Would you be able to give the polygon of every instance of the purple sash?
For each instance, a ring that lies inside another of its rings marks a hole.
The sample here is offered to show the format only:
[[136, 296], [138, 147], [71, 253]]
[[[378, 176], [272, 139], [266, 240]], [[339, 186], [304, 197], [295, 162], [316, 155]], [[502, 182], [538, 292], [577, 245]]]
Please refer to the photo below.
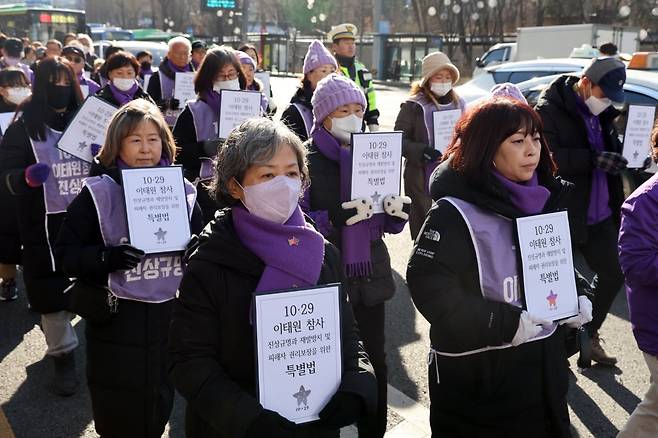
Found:
[[[158, 74], [160, 79], [160, 83], [162, 100], [168, 100], [174, 98], [175, 84], [175, 80], [171, 79], [162, 72], [159, 71]], [[169, 126], [174, 126], [178, 115], [183, 111], [179, 110], [166, 109], [165, 112], [164, 117]]]
[[[181, 254], [177, 252], [147, 255], [136, 268], [130, 271], [116, 271], [109, 274], [108, 279], [108, 285], [113, 294], [119, 298], [152, 303], [164, 302], [174, 298], [180, 282], [183, 272], [181, 261]], [[104, 244], [108, 246], [115, 246], [119, 244], [128, 242], [128, 228], [123, 191], [121, 187], [110, 177], [106, 175], [88, 178], [85, 183], [93, 198], [97, 213]], [[191, 218], [196, 198], [196, 190], [191, 183], [184, 181], [189, 214]]]
[[[419, 93], [411, 97], [407, 100], [417, 103], [422, 108], [424, 117], [425, 125], [427, 133], [428, 144], [432, 147], [434, 147], [434, 138], [433, 113], [437, 111], [457, 109], [461, 109], [463, 114], [465, 106], [464, 100], [460, 98], [459, 104], [451, 103], [443, 105], [437, 105], [423, 93]], [[427, 194], [429, 195], [429, 178], [440, 162], [438, 160], [433, 162], [429, 162], [425, 164], [424, 173], [424, 187]]]
[[197, 141], [201, 142], [203, 141], [217, 138], [218, 134], [219, 107], [214, 110], [204, 101], [199, 99], [193, 102], [189, 102], [188, 105], [192, 114], [195, 128]]
[[310, 134], [313, 127], [313, 116], [312, 112], [309, 108], [304, 105], [297, 103], [293, 104], [298, 111], [302, 117], [304, 124], [307, 136], [307, 138], [310, 137]]
[[[478, 265], [479, 279], [482, 295], [486, 300], [510, 304], [520, 309], [523, 305], [519, 283], [519, 271], [516, 242], [512, 220], [487, 211], [460, 199], [451, 197], [441, 198], [452, 204], [460, 213], [468, 227], [475, 250]], [[504, 344], [499, 346], [491, 346], [471, 351], [460, 353], [450, 353], [438, 352], [446, 356], [458, 356], [472, 354], [493, 349], [509, 348], [512, 344]], [[544, 329], [536, 336], [525, 342], [543, 339], [553, 334], [557, 327], [557, 323], [553, 323], [550, 329]]]
[[90, 167], [88, 163], [60, 150], [55, 147], [63, 133], [47, 128], [45, 141], [37, 141], [30, 139], [33, 152], [37, 162], [47, 164], [51, 169], [51, 173], [42, 186], [43, 190], [46, 213], [53, 214], [65, 212], [68, 206], [82, 189], [84, 179], [88, 176]]

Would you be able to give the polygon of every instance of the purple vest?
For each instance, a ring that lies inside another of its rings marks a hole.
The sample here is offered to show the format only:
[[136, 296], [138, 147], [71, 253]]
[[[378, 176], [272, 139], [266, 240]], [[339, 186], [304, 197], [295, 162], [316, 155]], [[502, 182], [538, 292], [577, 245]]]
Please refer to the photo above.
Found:
[[[119, 298], [150, 303], [158, 303], [167, 301], [174, 298], [183, 274], [181, 259], [181, 254], [177, 252], [147, 255], [132, 271], [116, 271], [109, 274], [108, 279], [108, 285], [113, 294]], [[105, 246], [114, 246], [128, 242], [128, 227], [125, 208], [123, 190], [112, 178], [106, 175], [87, 178], [85, 185], [91, 193], [96, 209], [102, 236]], [[184, 181], [189, 214], [191, 218], [196, 198], [196, 190], [190, 182]]]
[[304, 105], [297, 103], [291, 105], [293, 105], [298, 111], [302, 117], [305, 126], [307, 137], [310, 137], [310, 133], [313, 127], [313, 116], [312, 112], [309, 108]]
[[[162, 100], [166, 100], [174, 98], [175, 84], [175, 80], [171, 79], [162, 72], [158, 72], [160, 83]], [[174, 126], [178, 115], [183, 111], [179, 110], [166, 109], [165, 112], [164, 117], [169, 126]]]
[[[523, 305], [519, 283], [518, 253], [512, 220], [492, 213], [460, 199], [450, 197], [446, 197], [441, 199], [449, 202], [457, 209], [463, 218], [469, 230], [475, 250], [478, 265], [479, 281], [483, 298], [492, 301], [510, 304], [521, 309]], [[471, 351], [459, 353], [451, 353], [437, 352], [445, 356], [460, 356], [478, 353], [485, 351], [512, 347], [511, 343], [498, 346], [490, 346]], [[544, 329], [535, 337], [525, 342], [531, 342], [552, 336], [558, 325], [554, 322], [550, 329]]]
[[46, 141], [37, 141], [30, 139], [33, 152], [37, 162], [47, 164], [52, 172], [42, 186], [43, 190], [46, 213], [53, 214], [65, 212], [68, 206], [82, 189], [84, 179], [88, 176], [90, 167], [88, 163], [60, 150], [55, 147], [62, 134], [46, 127]]
[[218, 129], [219, 109], [214, 110], [204, 101], [199, 99], [194, 102], [189, 102], [188, 105], [192, 114], [195, 128], [197, 141], [200, 142], [207, 140], [218, 138]]

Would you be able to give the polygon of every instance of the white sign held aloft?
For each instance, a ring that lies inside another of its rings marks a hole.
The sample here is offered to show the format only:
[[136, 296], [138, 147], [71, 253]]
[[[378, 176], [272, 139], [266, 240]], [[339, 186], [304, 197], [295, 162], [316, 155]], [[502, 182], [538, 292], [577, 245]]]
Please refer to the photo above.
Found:
[[432, 114], [433, 120], [434, 148], [442, 153], [444, 153], [448, 146], [452, 138], [455, 126], [458, 121], [461, 117], [462, 113], [462, 109], [455, 109], [451, 110], [434, 111]]
[[255, 295], [255, 319], [254, 328], [257, 353], [258, 397], [264, 408], [275, 411], [289, 420], [299, 424], [319, 419], [318, 415], [337, 390], [341, 382], [342, 373], [341, 321], [340, 285], [335, 284], [306, 289], [297, 289], [289, 291], [260, 293]]
[[91, 162], [95, 156], [92, 153], [92, 144], [103, 145], [105, 141], [106, 131], [113, 116], [116, 112], [117, 108], [99, 97], [94, 96], [90, 96], [83, 103], [65, 130], [57, 145], [58, 148], [87, 162]]
[[189, 242], [191, 234], [190, 229], [189, 214], [183, 177], [182, 166], [165, 166], [161, 167], [121, 169], [122, 183], [125, 200], [130, 241], [131, 244], [149, 254], [184, 250]]
[[651, 141], [651, 133], [653, 128], [656, 108], [655, 106], [637, 105], [629, 105], [628, 110], [627, 124], [624, 136], [623, 149], [623, 155], [628, 161], [627, 168], [642, 168], [646, 159], [650, 155]]
[[269, 102], [270, 94], [271, 81], [270, 78], [270, 72], [264, 71], [260, 71], [262, 72], [257, 72], [255, 73], [255, 77], [260, 80], [263, 85], [263, 90], [262, 88], [261, 92], [268, 100]]
[[400, 195], [402, 152], [402, 132], [378, 132], [376, 133], [364, 133], [352, 134], [352, 166], [351, 189], [351, 199], [368, 198], [372, 200], [375, 214], [384, 212], [383, 200], [387, 195]]
[[176, 72], [175, 79], [174, 98], [180, 101], [180, 108], [184, 107], [185, 103], [191, 100], [195, 100], [197, 96], [194, 87], [194, 82], [195, 72]]
[[569, 222], [567, 211], [525, 217], [516, 219], [523, 271], [523, 278], [526, 306], [528, 312], [538, 317], [551, 321], [555, 321], [573, 316], [578, 314], [578, 300], [575, 279]]
[[225, 139], [233, 129], [248, 119], [253, 118], [257, 118], [261, 116], [261, 93], [252, 91], [220, 90], [221, 102], [219, 120], [219, 132], [218, 137]]

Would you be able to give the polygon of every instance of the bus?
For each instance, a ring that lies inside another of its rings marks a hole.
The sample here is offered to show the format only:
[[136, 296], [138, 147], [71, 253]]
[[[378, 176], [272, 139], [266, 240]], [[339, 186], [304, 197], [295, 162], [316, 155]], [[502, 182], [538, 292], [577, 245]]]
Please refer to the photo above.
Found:
[[62, 41], [67, 33], [84, 33], [86, 28], [85, 23], [85, 11], [81, 10], [56, 8], [48, 6], [30, 6], [18, 4], [19, 5], [0, 5], [0, 31], [9, 36], [22, 38], [27, 37], [34, 41], [45, 42], [50, 39], [54, 38]]

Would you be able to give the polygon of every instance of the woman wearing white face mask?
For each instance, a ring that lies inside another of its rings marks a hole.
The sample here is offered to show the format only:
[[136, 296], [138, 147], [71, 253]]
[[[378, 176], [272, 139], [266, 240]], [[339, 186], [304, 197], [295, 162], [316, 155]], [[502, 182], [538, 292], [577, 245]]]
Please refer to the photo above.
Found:
[[458, 109], [463, 112], [466, 106], [464, 100], [458, 96], [453, 87], [460, 77], [459, 71], [441, 51], [427, 54], [422, 62], [422, 79], [412, 84], [410, 96], [402, 105], [395, 124], [395, 129], [403, 131], [403, 155], [406, 159], [404, 174], [404, 183], [405, 193], [413, 200], [409, 220], [412, 239], [416, 238], [432, 203], [428, 186], [430, 176], [440, 160], [441, 154], [434, 146], [433, 112]]
[[307, 222], [298, 204], [302, 189], [309, 181], [305, 150], [300, 140], [282, 124], [262, 118], [246, 121], [232, 132], [219, 151], [211, 190], [221, 208], [189, 251], [188, 262], [174, 307], [170, 336], [171, 377], [177, 390], [187, 399], [186, 430], [188, 438], [244, 437], [249, 438], [338, 438], [340, 428], [354, 422], [374, 409], [376, 398], [375, 380], [359, 340], [355, 323], [344, 293], [342, 297], [342, 382], [315, 422], [296, 425], [273, 411], [264, 409], [258, 401], [256, 390], [253, 330], [249, 315], [254, 293], [341, 282], [340, 258], [336, 249]]
[[350, 199], [351, 170], [351, 155], [350, 140], [351, 134], [361, 132], [366, 101], [364, 94], [355, 83], [342, 75], [331, 74], [318, 83], [312, 98], [314, 125], [308, 145], [311, 186], [305, 193], [301, 204], [304, 211], [312, 217], [325, 237], [341, 249], [341, 257], [349, 296], [366, 350], [373, 365], [377, 379], [378, 393], [378, 407], [375, 415], [362, 420], [358, 424], [360, 436], [383, 437], [386, 427], [387, 399], [387, 374], [384, 345], [385, 302], [395, 294], [395, 288], [388, 251], [382, 239], [384, 233], [399, 233], [405, 226], [408, 213], [409, 198], [403, 197], [387, 196], [384, 200], [385, 213], [373, 214], [373, 200], [368, 198]]
[[[220, 47], [207, 52], [194, 80], [195, 90], [198, 96], [196, 101], [187, 103], [185, 108], [177, 119], [173, 129], [173, 134], [179, 149], [177, 160], [182, 164], [187, 180], [201, 182], [209, 180], [212, 175], [211, 159], [216, 155], [219, 143], [218, 138], [218, 117], [221, 101], [220, 90], [244, 90], [247, 82], [240, 63], [235, 52], [229, 47]], [[199, 202], [202, 208], [206, 222], [213, 218], [216, 207], [205, 188], [200, 188], [199, 193]]]
[[153, 103], [153, 101], [147, 93], [141, 87], [137, 81], [140, 67], [135, 58], [130, 52], [120, 51], [111, 56], [105, 63], [107, 74], [109, 81], [96, 95], [113, 105], [120, 107], [133, 100], [138, 99], [145, 99]]
[[22, 70], [12, 67], [0, 71], [0, 113], [15, 112], [18, 105], [24, 100], [31, 95], [31, 89], [28, 81]]

